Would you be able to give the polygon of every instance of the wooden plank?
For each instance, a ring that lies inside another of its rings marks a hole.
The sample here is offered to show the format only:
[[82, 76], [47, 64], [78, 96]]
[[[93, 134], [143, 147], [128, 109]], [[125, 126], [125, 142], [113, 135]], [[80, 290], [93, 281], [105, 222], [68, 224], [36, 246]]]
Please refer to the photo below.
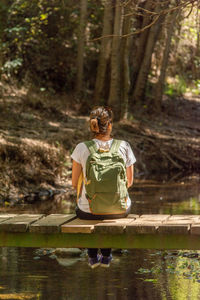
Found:
[[200, 216], [198, 215], [173, 215], [169, 217], [168, 221], [187, 221], [188, 223], [195, 222], [200, 222]]
[[170, 218], [170, 215], [160, 214], [143, 214], [145, 215], [141, 215], [139, 219], [142, 221], [150, 221], [155, 222], [153, 221], [157, 222], [159, 221], [161, 222], [165, 221]]
[[136, 225], [126, 226], [126, 233], [129, 234], [155, 234], [157, 229], [157, 226], [149, 224], [142, 224], [144, 225], [134, 224]]
[[[170, 234], [186, 234], [191, 233], [191, 229], [194, 222], [195, 223], [199, 221], [199, 215], [173, 215], [160, 226], [159, 225], [158, 231], [159, 233]], [[192, 231], [194, 235], [194, 228]]]
[[170, 215], [160, 215], [153, 214], [149, 215], [142, 215], [138, 218], [137, 218], [132, 222], [126, 226], [126, 233], [129, 234], [155, 234], [156, 232], [158, 227], [170, 217]]
[[65, 224], [61, 226], [61, 232], [66, 233], [92, 233], [94, 230], [94, 226], [97, 224], [99, 224], [104, 221], [98, 220], [84, 220], [77, 218], [74, 220], [73, 220], [67, 224]]
[[0, 224], [0, 231], [11, 232], [26, 232], [30, 224], [39, 219], [44, 215], [41, 214], [20, 214], [8, 219], [1, 223]]
[[0, 223], [12, 218], [17, 215], [15, 214], [0, 214]]
[[[78, 219], [74, 220], [66, 225], [64, 225], [61, 227], [61, 231], [64, 233], [92, 233], [94, 230], [96, 225], [97, 226], [102, 226], [102, 224], [105, 225], [105, 223], [109, 222], [109, 226], [110, 225], [112, 226], [114, 221], [115, 220], [82, 220], [77, 218]], [[134, 220], [139, 217], [139, 215], [133, 214], [129, 214], [126, 219], [128, 220], [127, 222]], [[110, 222], [110, 221], [113, 223], [111, 225]], [[118, 223], [117, 227], [119, 225]], [[107, 224], [106, 227], [107, 229]], [[120, 218], [119, 220], [121, 220]]]
[[119, 219], [115, 219], [107, 220], [103, 220], [103, 222], [94, 226], [94, 231], [95, 233], [108, 234], [122, 234], [125, 230], [126, 226], [130, 223], [134, 221], [133, 220], [128, 218], [123, 218]]
[[[160, 231], [168, 230], [167, 228], [169, 226], [173, 226], [169, 229], [170, 231], [171, 232], [175, 232], [175, 230], [178, 230], [179, 233], [181, 229], [180, 227], [182, 226], [182, 232], [185, 231], [185, 233], [189, 233], [190, 228], [192, 225], [193, 224], [198, 222], [199, 220], [199, 216], [189, 215], [173, 215], [167, 220], [163, 222], [162, 226], [159, 227], [163, 227], [157, 231], [162, 232]], [[166, 228], [167, 229], [164, 229], [164, 225]], [[187, 229], [188, 227], [188, 231]], [[176, 228], [178, 229], [175, 229]]]
[[161, 223], [159, 222], [132, 222], [126, 226], [126, 233], [129, 234], [155, 234], [159, 225], [161, 225]]
[[45, 217], [30, 225], [29, 228], [30, 232], [47, 233], [56, 233], [60, 232], [61, 229], [60, 226], [65, 223], [69, 222], [77, 217], [76, 216], [75, 214], [52, 214]]
[[190, 230], [190, 226], [191, 225], [183, 223], [185, 224], [162, 224], [158, 227], [157, 231], [159, 232], [157, 233], [164, 234], [188, 234]]
[[184, 220], [178, 219], [180, 220], [168, 220], [162, 223], [164, 225], [189, 225], [193, 224], [193, 221], [188, 219], [187, 221], [186, 219]]
[[129, 214], [126, 218], [135, 220], [135, 219], [139, 218], [139, 215], [133, 214]]

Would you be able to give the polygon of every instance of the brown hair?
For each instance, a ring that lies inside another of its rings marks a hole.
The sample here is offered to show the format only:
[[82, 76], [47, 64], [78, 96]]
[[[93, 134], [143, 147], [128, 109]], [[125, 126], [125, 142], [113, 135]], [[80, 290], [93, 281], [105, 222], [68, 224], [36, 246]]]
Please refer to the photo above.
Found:
[[109, 124], [112, 123], [113, 119], [113, 114], [111, 108], [102, 106], [98, 106], [93, 108], [90, 114], [90, 128], [93, 133], [97, 134], [101, 134], [105, 135], [107, 132]]

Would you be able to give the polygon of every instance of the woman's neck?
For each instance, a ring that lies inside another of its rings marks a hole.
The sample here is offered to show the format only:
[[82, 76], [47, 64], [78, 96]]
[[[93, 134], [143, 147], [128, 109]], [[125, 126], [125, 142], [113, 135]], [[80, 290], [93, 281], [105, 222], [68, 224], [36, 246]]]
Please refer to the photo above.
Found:
[[111, 136], [109, 135], [104, 135], [98, 134], [100, 135], [96, 135], [95, 138], [102, 141], [107, 141], [111, 139]]

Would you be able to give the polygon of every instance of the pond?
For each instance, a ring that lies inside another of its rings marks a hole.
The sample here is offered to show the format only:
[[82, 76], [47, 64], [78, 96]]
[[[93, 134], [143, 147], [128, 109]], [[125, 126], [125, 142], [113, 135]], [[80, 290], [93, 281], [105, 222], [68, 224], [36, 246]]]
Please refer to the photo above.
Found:
[[[164, 299], [181, 300], [188, 299], [195, 300], [200, 299], [200, 251], [165, 251], [137, 249], [120, 251], [119, 249], [113, 251], [113, 260], [110, 268], [104, 269], [100, 267], [92, 270], [87, 265], [87, 257], [84, 250], [72, 249], [46, 249], [24, 248], [0, 248], [0, 299], [13, 299], [73, 300], [82, 299], [87, 300], [116, 299], [157, 300]], [[145, 181], [135, 185], [131, 197], [133, 202], [132, 213], [141, 214], [153, 213], [166, 214], [200, 214], [200, 187], [198, 183], [187, 182], [173, 183], [168, 182], [161, 185], [154, 182]], [[23, 211], [59, 213], [73, 212], [74, 204], [70, 201], [63, 200], [58, 203], [45, 203], [31, 207], [23, 207]]]

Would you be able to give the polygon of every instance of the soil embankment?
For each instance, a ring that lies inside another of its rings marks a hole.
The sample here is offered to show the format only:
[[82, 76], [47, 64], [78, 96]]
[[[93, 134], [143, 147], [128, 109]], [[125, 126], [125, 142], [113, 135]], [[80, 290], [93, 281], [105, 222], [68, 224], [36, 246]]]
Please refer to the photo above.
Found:
[[[47, 198], [57, 193], [74, 193], [71, 189], [71, 167], [70, 154], [73, 148], [77, 143], [90, 137], [88, 129], [88, 118], [84, 116], [77, 116], [76, 111], [69, 108], [69, 99], [59, 96], [49, 97], [14, 89], [4, 88], [0, 102], [0, 164], [1, 168], [0, 177], [0, 202], [8, 202], [14, 199], [32, 202], [42, 197]], [[136, 171], [136, 178], [144, 177], [166, 179], [165, 177], [178, 178], [183, 173], [190, 174], [194, 172], [198, 173], [200, 169], [200, 97], [191, 97], [186, 99], [166, 100], [164, 105], [168, 113], [152, 118], [134, 115], [133, 121], [124, 121], [114, 124], [113, 134], [117, 138], [127, 140], [131, 145], [137, 158]]]

